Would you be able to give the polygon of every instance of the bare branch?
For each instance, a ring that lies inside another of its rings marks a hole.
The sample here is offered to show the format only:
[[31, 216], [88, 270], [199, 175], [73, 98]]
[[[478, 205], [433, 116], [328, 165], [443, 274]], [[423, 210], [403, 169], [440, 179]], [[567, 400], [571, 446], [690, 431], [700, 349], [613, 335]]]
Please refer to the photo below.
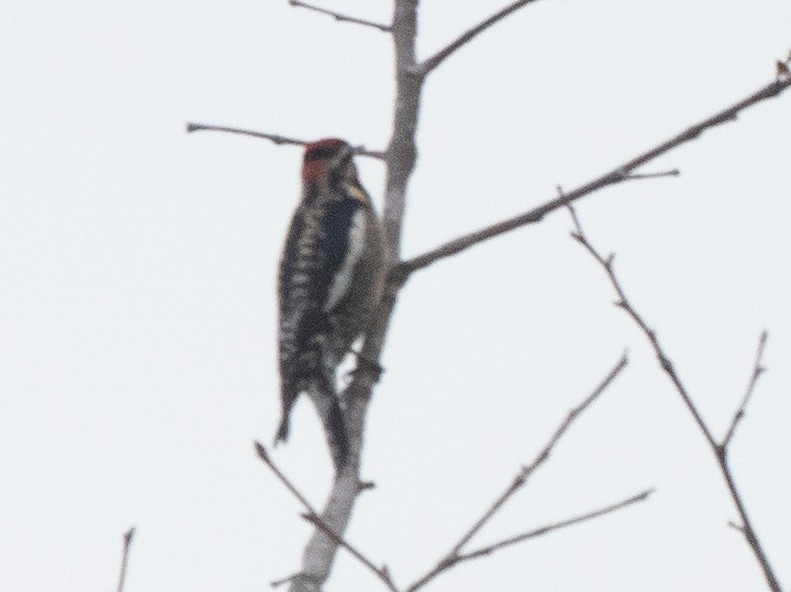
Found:
[[197, 131], [218, 131], [250, 136], [269, 140], [277, 145], [305, 145], [309, 141], [279, 135], [260, 132], [238, 128], [204, 124], [186, 123], [186, 132], [191, 133]]
[[304, 496], [279, 469], [271, 458], [263, 445], [259, 442], [255, 440], [254, 445], [258, 456], [270, 469], [281, 482], [298, 500], [308, 511], [311, 514], [316, 515], [316, 510]]
[[456, 254], [482, 242], [525, 225], [538, 222], [548, 213], [601, 189], [628, 179], [632, 171], [673, 149], [698, 137], [709, 128], [735, 120], [738, 113], [760, 102], [779, 95], [791, 86], [791, 78], [773, 82], [744, 99], [654, 147], [627, 162], [591, 181], [549, 201], [527, 212], [460, 237], [427, 252], [401, 263], [398, 272], [404, 277], [437, 261]]
[[534, 538], [562, 528], [581, 523], [619, 510], [634, 504], [647, 500], [656, 489], [650, 488], [614, 504], [565, 520], [550, 524], [518, 535], [498, 542], [494, 544], [460, 555], [457, 561], [464, 561], [486, 555], [502, 548]]
[[417, 156], [416, 137], [419, 115], [420, 101], [423, 85], [423, 79], [415, 75], [417, 23], [417, 10], [418, 0], [399, 0], [394, 2], [393, 25], [393, 38], [395, 61], [395, 95], [392, 132], [387, 149], [386, 164], [385, 199], [383, 218], [386, 239], [388, 260], [396, 262], [399, 258], [402, 225], [406, 204], [407, 187], [410, 178], [414, 171]]
[[629, 363], [625, 353], [619, 360], [604, 379], [600, 383], [578, 406], [572, 409], [547, 442], [532, 463], [523, 467], [505, 490], [441, 560], [436, 565], [436, 566], [409, 588], [410, 591], [415, 590], [458, 561], [461, 550], [483, 527], [506, 502], [520, 489], [524, 486], [529, 476], [542, 464], [547, 461], [554, 447], [570, 426], [607, 388]]
[[652, 173], [634, 173], [626, 175], [626, 180], [646, 179], [653, 178], [675, 176], [680, 176], [680, 169], [673, 169], [671, 170]]
[[[366, 567], [372, 571], [387, 585], [390, 590], [397, 592], [386, 567], [378, 568], [358, 550], [339, 535], [317, 512], [306, 498], [277, 466], [271, 458], [266, 449], [260, 442], [256, 441], [254, 445], [258, 456], [284, 485], [305, 508], [308, 512], [300, 516], [311, 523], [328, 536], [336, 546], [343, 547]], [[298, 573], [281, 580], [272, 583], [273, 586], [278, 586], [284, 583], [297, 580], [305, 574]]]
[[732, 528], [737, 531], [744, 535], [744, 530], [743, 526], [741, 526], [732, 521], [728, 521], [727, 523], [728, 527]]
[[353, 23], [377, 29], [383, 32], [389, 32], [393, 30], [390, 26], [345, 15], [302, 2], [298, 0], [289, 0], [289, 5], [296, 7], [301, 7], [333, 17], [336, 21]]
[[123, 536], [123, 540], [122, 559], [118, 582], [117, 588], [117, 592], [123, 592], [124, 588], [130, 547], [135, 533], [135, 527], [131, 527]]
[[746, 390], [741, 403], [734, 415], [726, 434], [721, 444], [721, 448], [725, 451], [732, 439], [738, 424], [742, 420], [745, 415], [747, 406], [751, 398], [755, 386], [758, 379], [766, 369], [762, 364], [762, 360], [763, 354], [768, 337], [768, 332], [764, 330], [759, 339], [752, 371]]
[[287, 577], [276, 580], [270, 582], [270, 587], [276, 588], [290, 582], [295, 579], [299, 577], [300, 573], [294, 573]]
[[[186, 123], [186, 132], [191, 133], [197, 131], [215, 131], [224, 132], [266, 139], [277, 145], [293, 145], [304, 146], [311, 141], [274, 134], [232, 127], [203, 124]], [[361, 156], [384, 160], [386, 156], [385, 152], [369, 150], [363, 145], [354, 146], [354, 152]]]
[[377, 576], [388, 588], [394, 592], [399, 592], [389, 576], [389, 571], [386, 566], [379, 568], [375, 565], [356, 548], [333, 532], [316, 514], [302, 514], [303, 518], [326, 533], [336, 544], [344, 548], [348, 551], [360, 562]]
[[[577, 215], [572, 205], [568, 202], [567, 206], [571, 214], [575, 229], [572, 235], [596, 260], [603, 268], [619, 299], [615, 304], [629, 315], [645, 335], [652, 347], [662, 369], [667, 374], [695, 422], [711, 448], [732, 500], [738, 511], [742, 524], [740, 528], [763, 572], [771, 592], [781, 592], [782, 589], [753, 527], [727, 461], [727, 451], [726, 444], [732, 434], [728, 435], [722, 445], [716, 442], [711, 431], [700, 414], [667, 355], [662, 348], [654, 330], [650, 329], [645, 321], [628, 300], [614, 271], [612, 254], [605, 258], [591, 245], [584, 233]], [[756, 368], [760, 368], [759, 362], [763, 347], [760, 341], [756, 359]], [[747, 400], [752, 388], [748, 387]], [[754, 371], [754, 375], [760, 374], [760, 370]]]
[[437, 67], [447, 58], [487, 29], [519, 9], [538, 0], [517, 0], [473, 27], [469, 29], [448, 45], [421, 63], [419, 67], [419, 72], [420, 76], [424, 77]]
[[605, 515], [646, 500], [655, 490], [652, 488], [614, 504], [565, 520], [549, 524], [544, 526], [475, 550], [470, 552], [449, 557], [444, 562], [440, 562], [434, 569], [408, 588], [406, 592], [413, 592], [422, 587], [443, 572], [460, 563], [484, 556], [506, 547], [573, 525]]
[[649, 328], [642, 316], [634, 309], [626, 295], [614, 271], [614, 254], [610, 254], [606, 259], [594, 248], [585, 235], [578, 217], [573, 207], [569, 202], [568, 206], [575, 228], [572, 237], [576, 240], [592, 255], [605, 271], [611, 284], [618, 296], [617, 306], [625, 311], [634, 321], [647, 337], [662, 368], [666, 372], [701, 431], [713, 449], [717, 446], [712, 434], [673, 367], [672, 363], [661, 347], [655, 331]]
[[552, 449], [568, 429], [574, 420], [578, 418], [609, 385], [629, 363], [625, 353], [619, 360], [605, 378], [582, 403], [570, 411], [532, 463], [522, 468], [512, 484], [462, 538], [452, 550], [449, 555], [455, 555], [459, 553], [464, 545], [482, 528], [503, 504], [520, 488], [524, 485], [527, 479], [538, 467], [549, 459]]

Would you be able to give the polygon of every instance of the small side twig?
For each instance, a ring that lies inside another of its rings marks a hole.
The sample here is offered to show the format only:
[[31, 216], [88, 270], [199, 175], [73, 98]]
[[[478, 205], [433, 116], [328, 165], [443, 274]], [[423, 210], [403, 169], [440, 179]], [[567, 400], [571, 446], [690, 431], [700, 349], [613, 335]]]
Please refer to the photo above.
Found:
[[[199, 131], [214, 131], [231, 133], [269, 140], [276, 145], [290, 145], [303, 146], [311, 142], [310, 141], [291, 137], [234, 127], [193, 123], [186, 123], [186, 129], [187, 133]], [[366, 149], [364, 145], [359, 145], [354, 147], [355, 154], [366, 157], [382, 160], [386, 157], [385, 152]]]
[[[378, 568], [359, 551], [340, 536], [324, 521], [309, 501], [285, 475], [273, 461], [263, 444], [257, 441], [253, 443], [258, 456], [283, 484], [306, 509], [307, 513], [300, 516], [324, 532], [338, 545], [344, 548], [387, 585], [390, 590], [397, 592], [386, 567]], [[278, 585], [296, 578], [298, 574], [277, 582]]]
[[768, 337], [768, 333], [765, 329], [760, 336], [757, 348], [753, 367], [750, 378], [741, 403], [735, 413], [725, 436], [720, 445], [720, 449], [726, 450], [733, 437], [738, 424], [742, 420], [746, 413], [746, 408], [752, 396], [753, 391], [758, 379], [766, 369], [762, 364], [763, 354]]
[[408, 588], [409, 592], [416, 590], [437, 575], [459, 561], [461, 550], [491, 519], [502, 506], [520, 489], [525, 485], [529, 476], [540, 466], [547, 461], [554, 447], [571, 425], [608, 387], [629, 363], [625, 352], [607, 375], [591, 393], [577, 406], [568, 412], [564, 419], [532, 462], [528, 465], [522, 467], [510, 484], [505, 490], [459, 540], [453, 547], [435, 566]]
[[299, 577], [300, 573], [295, 573], [280, 579], [271, 581], [269, 585], [273, 588], [276, 588], [288, 583], [295, 579]]
[[132, 527], [124, 533], [123, 538], [122, 559], [117, 588], [117, 592], [123, 592], [128, 564], [128, 559], [131, 545], [135, 532], [135, 527]]
[[346, 15], [319, 7], [297, 0], [288, 0], [291, 6], [304, 8], [333, 17], [336, 21], [357, 24], [373, 28], [383, 32], [392, 32], [392, 27], [391, 26]]
[[664, 177], [677, 176], [681, 174], [679, 169], [672, 169], [672, 170], [656, 172], [652, 173], [632, 173], [625, 175], [625, 179], [630, 180], [644, 179]]

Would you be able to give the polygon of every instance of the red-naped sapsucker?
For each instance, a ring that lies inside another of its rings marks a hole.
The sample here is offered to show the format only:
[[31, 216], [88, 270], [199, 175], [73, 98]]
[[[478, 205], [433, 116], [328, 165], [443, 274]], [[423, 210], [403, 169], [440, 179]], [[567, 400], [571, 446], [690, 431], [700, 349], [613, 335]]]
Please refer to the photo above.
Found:
[[336, 391], [336, 370], [355, 340], [366, 330], [380, 299], [386, 274], [386, 265], [382, 229], [369, 196], [359, 182], [351, 145], [339, 139], [324, 139], [305, 146], [302, 173], [302, 197], [291, 222], [281, 259], [279, 274], [279, 361], [281, 380], [282, 417], [274, 442], [288, 439], [290, 412], [299, 394], [305, 392], [311, 397], [322, 420], [336, 467], [338, 471], [346, 462], [350, 450], [343, 409]]

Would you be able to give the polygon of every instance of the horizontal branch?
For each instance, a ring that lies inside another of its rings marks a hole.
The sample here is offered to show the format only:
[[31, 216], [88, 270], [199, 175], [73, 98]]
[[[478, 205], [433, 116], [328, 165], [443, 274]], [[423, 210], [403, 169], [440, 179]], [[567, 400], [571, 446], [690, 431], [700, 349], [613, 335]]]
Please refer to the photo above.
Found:
[[336, 21], [357, 24], [377, 29], [383, 32], [392, 32], [392, 27], [391, 26], [353, 17], [315, 6], [302, 2], [299, 0], [288, 0], [291, 6], [304, 8], [333, 17]]
[[[217, 131], [249, 136], [268, 140], [277, 145], [294, 145], [303, 146], [313, 141], [295, 138], [240, 128], [205, 124], [186, 123], [186, 132], [191, 133], [197, 131]], [[354, 152], [358, 155], [381, 160], [385, 159], [385, 152], [369, 150], [363, 145], [354, 146]]]
[[447, 58], [476, 37], [490, 27], [519, 9], [538, 0], [517, 0], [511, 4], [466, 31], [456, 39], [445, 47], [421, 63], [418, 67], [418, 75], [425, 76], [440, 65]]
[[709, 128], [735, 120], [740, 112], [760, 102], [779, 95], [791, 86], [791, 77], [773, 82], [735, 104], [694, 125], [610, 171], [527, 212], [460, 237], [422, 254], [401, 263], [395, 271], [405, 279], [408, 275], [437, 261], [459, 253], [475, 245], [525, 225], [538, 222], [547, 214], [572, 202], [610, 185], [629, 179], [632, 171], [673, 149], [698, 137]]

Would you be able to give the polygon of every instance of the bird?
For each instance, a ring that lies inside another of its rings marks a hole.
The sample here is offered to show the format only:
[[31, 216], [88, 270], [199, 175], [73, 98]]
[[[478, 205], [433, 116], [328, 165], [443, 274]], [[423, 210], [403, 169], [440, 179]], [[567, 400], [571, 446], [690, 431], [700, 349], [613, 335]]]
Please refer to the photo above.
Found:
[[349, 442], [343, 408], [336, 392], [336, 370], [356, 339], [366, 331], [380, 300], [386, 277], [386, 260], [383, 229], [369, 195], [360, 183], [353, 157], [354, 149], [348, 142], [334, 137], [305, 144], [302, 169], [302, 193], [288, 230], [280, 261], [278, 277], [278, 337], [282, 414], [275, 438], [275, 445], [288, 439], [290, 413], [299, 395], [304, 392], [311, 398], [322, 421], [336, 470], [340, 471], [346, 463], [349, 452]]

